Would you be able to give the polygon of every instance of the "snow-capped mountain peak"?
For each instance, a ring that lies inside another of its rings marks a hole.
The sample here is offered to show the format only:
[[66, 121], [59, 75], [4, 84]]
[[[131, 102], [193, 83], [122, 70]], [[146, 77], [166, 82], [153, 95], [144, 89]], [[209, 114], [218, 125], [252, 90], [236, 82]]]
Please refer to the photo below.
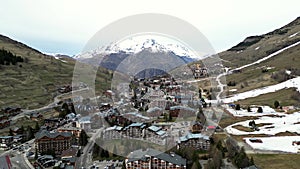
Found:
[[182, 45], [169, 42], [165, 40], [157, 40], [153, 38], [133, 37], [134, 38], [125, 39], [125, 40], [118, 43], [113, 43], [105, 48], [104, 52], [107, 53], [116, 53], [123, 52], [127, 53], [132, 54], [138, 53], [144, 50], [148, 50], [152, 52], [172, 52], [177, 55], [194, 59], [198, 58], [192, 51]]
[[[180, 43], [174, 40], [168, 38], [157, 36], [149, 36], [146, 35], [142, 36], [138, 36], [125, 39], [121, 41], [115, 42], [112, 43], [106, 46], [96, 49], [92, 52], [88, 52], [88, 54], [91, 57], [96, 54], [102, 54], [106, 55], [116, 53], [120, 53], [135, 54], [145, 50], [147, 50], [154, 53], [159, 52], [168, 52], [173, 53], [178, 56], [182, 57], [189, 60], [198, 60], [202, 57], [196, 55], [194, 52]], [[88, 58], [90, 57], [85, 54], [80, 56], [78, 57], [80, 58]]]

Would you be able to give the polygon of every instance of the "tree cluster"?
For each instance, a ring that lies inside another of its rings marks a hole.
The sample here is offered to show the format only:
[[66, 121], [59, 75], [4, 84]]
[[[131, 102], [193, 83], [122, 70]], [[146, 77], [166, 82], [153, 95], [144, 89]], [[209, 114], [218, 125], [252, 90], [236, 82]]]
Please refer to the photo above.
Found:
[[79, 145], [81, 146], [85, 146], [88, 142], [88, 137], [85, 131], [83, 130], [82, 130], [79, 137]]
[[227, 84], [227, 86], [236, 86], [236, 82], [234, 81], [229, 81]]
[[249, 166], [254, 165], [253, 159], [249, 159], [249, 158], [245, 152], [245, 151], [244, 147], [240, 148], [237, 144], [235, 140], [233, 138], [229, 137], [226, 141], [226, 145], [228, 153], [228, 159], [229, 157], [238, 168], [244, 168]]
[[13, 54], [9, 51], [3, 50], [5, 49], [0, 49], [0, 64], [3, 65], [11, 65], [9, 64], [15, 65], [19, 62], [24, 62], [24, 59], [22, 57], [18, 56], [17, 56]]

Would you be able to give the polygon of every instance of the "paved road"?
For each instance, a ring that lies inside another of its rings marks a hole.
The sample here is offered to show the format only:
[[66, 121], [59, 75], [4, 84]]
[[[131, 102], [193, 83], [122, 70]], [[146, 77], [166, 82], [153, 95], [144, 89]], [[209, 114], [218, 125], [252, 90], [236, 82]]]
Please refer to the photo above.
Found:
[[[12, 121], [16, 121], [18, 119], [23, 117], [27, 115], [29, 115], [34, 112], [39, 112], [43, 111], [47, 112], [46, 111], [51, 109], [57, 106], [57, 102], [58, 104], [62, 99], [60, 98], [64, 98], [64, 96], [72, 95], [72, 93], [71, 92], [67, 93], [61, 94], [53, 98], [54, 101], [47, 105], [39, 108], [29, 110], [25, 109], [23, 109], [21, 113], [11, 118]], [[89, 88], [83, 88], [78, 90], [72, 91], [73, 93], [76, 92], [80, 92], [85, 90], [89, 90]]]
[[77, 159], [77, 164], [76, 168], [80, 169], [78, 168], [83, 167], [87, 167], [93, 164], [92, 157], [92, 151], [96, 138], [98, 138], [104, 128], [104, 127], [101, 128], [96, 130], [96, 132], [92, 134], [91, 138], [90, 138], [88, 143], [84, 148], [82, 152], [84, 153]]
[[29, 147], [23, 151], [25, 152], [23, 153], [18, 150], [14, 150], [10, 149], [11, 150], [6, 151], [1, 154], [0, 155], [1, 156], [9, 155], [10, 157], [11, 162], [13, 166], [13, 168], [20, 169], [32, 169], [33, 167], [29, 162], [26, 156], [26, 154], [30, 149], [29, 145], [34, 146], [34, 139], [31, 140], [23, 144], [22, 145], [26, 147], [27, 146]]

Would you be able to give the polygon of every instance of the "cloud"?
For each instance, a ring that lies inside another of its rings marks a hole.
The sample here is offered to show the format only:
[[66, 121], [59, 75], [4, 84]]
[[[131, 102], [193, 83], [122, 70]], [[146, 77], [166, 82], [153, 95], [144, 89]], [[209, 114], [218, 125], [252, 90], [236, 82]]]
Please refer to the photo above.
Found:
[[[195, 26], [211, 40], [217, 51], [222, 50], [231, 46], [239, 40], [250, 34], [257, 34], [264, 33], [273, 29], [280, 27], [298, 17], [300, 3], [298, 0], [274, 1], [268, 0], [264, 1], [254, 0], [245, 2], [237, 0], [221, 1], [214, 0], [210, 1], [182, 1], [166, 0], [162, 1], [158, 0], [147, 1], [133, 0], [120, 1], [116, 0], [104, 1], [93, 0], [89, 1], [59, 0], [25, 0], [11, 0], [1, 2], [0, 13], [0, 32], [19, 39], [22, 39], [30, 45], [32, 39], [36, 40], [49, 39], [49, 41], [61, 41], [73, 43], [85, 43], [95, 33], [103, 27], [112, 22], [126, 16], [143, 13], [161, 13], [176, 16], [189, 22]], [[223, 39], [228, 39], [224, 46]], [[225, 35], [230, 35], [230, 37], [224, 38]], [[65, 51], [61, 48], [61, 52]]]

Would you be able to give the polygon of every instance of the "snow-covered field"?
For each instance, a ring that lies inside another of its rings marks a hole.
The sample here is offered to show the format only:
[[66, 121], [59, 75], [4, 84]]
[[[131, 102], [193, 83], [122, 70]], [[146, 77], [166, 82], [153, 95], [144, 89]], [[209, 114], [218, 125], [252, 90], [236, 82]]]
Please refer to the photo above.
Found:
[[281, 136], [279, 137], [255, 137], [255, 139], [259, 139], [263, 142], [262, 143], [258, 143], [252, 142], [248, 139], [254, 139], [252, 138], [244, 138], [245, 142], [251, 146], [252, 148], [260, 150], [275, 151], [280, 151], [284, 152], [297, 153], [300, 146], [294, 145], [292, 144], [294, 140], [295, 141], [300, 141], [300, 136]]
[[[240, 117], [245, 116], [255, 116], [259, 119], [254, 120], [256, 125], [261, 124], [263, 126], [258, 127], [259, 131], [250, 131], [250, 132], [238, 130], [233, 126], [241, 126], [246, 127], [250, 129], [249, 122], [253, 120], [248, 120], [236, 123], [229, 126], [225, 128], [226, 132], [233, 135], [255, 135], [262, 134], [271, 136], [269, 137], [254, 137], [244, 138], [247, 144], [249, 144], [252, 148], [261, 150], [280, 151], [295, 153], [297, 153], [300, 146], [293, 146], [292, 143], [294, 141], [300, 141], [300, 136], [283, 136], [277, 137], [276, 134], [281, 133], [287, 132], [298, 133], [300, 134], [300, 112], [296, 112], [292, 114], [288, 114], [276, 112], [276, 111], [268, 106], [261, 106], [265, 112], [261, 113], [257, 113], [257, 108], [251, 108], [252, 112], [248, 112], [247, 110], [240, 110], [238, 111], [231, 108], [227, 107], [226, 108], [232, 115]], [[263, 142], [259, 143], [252, 142], [248, 139], [255, 139], [259, 139]]]
[[[263, 115], [265, 115], [257, 118], [259, 119], [255, 120], [256, 125], [261, 124], [268, 124], [261, 127], [258, 127], [259, 131], [253, 131], [249, 132], [243, 131], [233, 128], [235, 126], [240, 125], [246, 127], [250, 127], [249, 122], [253, 120], [248, 120], [236, 123], [229, 126], [224, 129], [230, 134], [237, 135], [259, 134], [274, 135], [275, 135], [279, 133], [288, 131], [289, 132], [296, 132], [300, 134], [300, 116], [300, 112], [296, 112], [292, 114], [276, 113], [266, 112], [261, 114], [259, 113], [253, 113], [254, 116]], [[276, 115], [274, 116], [265, 116], [268, 114]], [[250, 115], [251, 111], [250, 113], [247, 115]], [[244, 114], [245, 116], [248, 114]], [[243, 114], [242, 112], [241, 115]]]
[[295, 77], [297, 78], [290, 79], [284, 82], [278, 84], [265, 87], [241, 93], [233, 95], [232, 97], [227, 98], [223, 99], [223, 102], [226, 103], [230, 103], [235, 101], [242, 100], [248, 98], [255, 97], [264, 94], [278, 91], [278, 90], [290, 88], [296, 88], [300, 93], [300, 77]]
[[238, 117], [249, 116], [261, 116], [273, 114], [274, 115], [282, 115], [282, 113], [277, 113], [275, 110], [268, 106], [260, 106], [258, 107], [262, 107], [263, 111], [262, 113], [257, 113], [258, 106], [254, 107], [252, 105], [251, 112], [248, 112], [247, 109], [243, 109], [241, 108], [240, 110], [236, 110], [232, 108], [231, 108], [227, 105], [222, 106], [230, 113], [234, 116]]

